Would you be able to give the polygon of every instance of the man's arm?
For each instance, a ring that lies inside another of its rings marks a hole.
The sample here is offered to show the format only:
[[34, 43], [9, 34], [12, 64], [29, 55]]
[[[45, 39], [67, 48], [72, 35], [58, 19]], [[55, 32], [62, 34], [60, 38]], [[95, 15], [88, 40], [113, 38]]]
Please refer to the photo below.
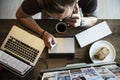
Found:
[[85, 26], [86, 27], [90, 27], [94, 25], [97, 21], [98, 20], [95, 14], [96, 4], [95, 3], [97, 2], [94, 2], [95, 6], [90, 4], [91, 5], [89, 5], [86, 7], [82, 6], [84, 7], [81, 9], [79, 8], [79, 4], [76, 4], [73, 10], [73, 13], [70, 18], [65, 18], [64, 21], [68, 24], [72, 26], [77, 27], [81, 26], [81, 27]]
[[52, 47], [49, 45], [51, 44], [48, 44], [49, 39], [52, 39], [54, 43], [56, 43], [55, 38], [49, 33], [41, 28], [35, 21], [32, 17], [32, 16], [25, 13], [24, 12], [22, 9], [22, 7], [20, 6], [16, 13], [16, 16], [19, 22], [27, 27], [41, 36], [42, 36], [45, 43], [48, 48]]
[[[84, 20], [84, 24], [83, 25], [87, 27], [92, 26], [96, 23], [98, 19], [97, 19], [96, 15], [97, 1], [98, 0], [81, 0], [80, 2], [79, 0], [78, 4], [83, 6], [80, 6], [82, 7], [83, 17], [80, 17]], [[84, 2], [83, 3], [83, 5], [82, 4], [81, 1]]]
[[42, 32], [45, 31], [41, 28], [39, 26], [32, 17], [32, 16], [27, 14], [23, 12], [22, 7], [20, 6], [16, 13], [17, 20], [19, 20], [19, 22], [27, 27], [37, 33], [42, 36]]
[[[88, 27], [92, 26], [96, 23], [98, 19], [96, 17], [92, 16], [87, 16], [89, 17], [85, 17], [81, 18], [81, 26], [85, 26]], [[82, 20], [83, 20], [83, 21], [82, 22]]]

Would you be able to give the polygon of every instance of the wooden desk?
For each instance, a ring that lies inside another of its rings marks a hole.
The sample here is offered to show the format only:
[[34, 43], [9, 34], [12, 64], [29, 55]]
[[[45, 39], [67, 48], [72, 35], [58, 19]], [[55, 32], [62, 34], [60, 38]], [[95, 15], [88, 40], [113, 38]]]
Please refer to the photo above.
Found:
[[[89, 54], [89, 49], [91, 45], [91, 44], [83, 48], [80, 48], [76, 40], [75, 41], [75, 59], [68, 59], [64, 58], [58, 59], [49, 58], [47, 55], [47, 48], [44, 49], [42, 56], [47, 61], [49, 69], [50, 68], [59, 67], [64, 66], [70, 63], [79, 63], [83, 62], [90, 63], [91, 61], [88, 54]], [[105, 20], [106, 21], [107, 21], [107, 22], [111, 29], [113, 33], [110, 35], [102, 39], [105, 40], [106, 40], [113, 44], [114, 48], [115, 46], [116, 52], [116, 56], [117, 54], [115, 61], [120, 64], [120, 48], [119, 50], [120, 46], [120, 20], [110, 20]], [[22, 79], [18, 77], [13, 74], [12, 74], [6, 70], [2, 70], [0, 73], [0, 79], [3, 80], [13, 79], [14, 78], [16, 80], [37, 80], [37, 78], [39, 74], [40, 70], [41, 70], [45, 68], [45, 64], [41, 61], [41, 58], [37, 63], [33, 71], [24, 78], [22, 78]], [[55, 36], [73, 36], [77, 33], [82, 31], [86, 29], [80, 28], [72, 28], [74, 27], [68, 28], [67, 34], [66, 32], [64, 35], [57, 34], [54, 27], [57, 22], [58, 21], [50, 20], [51, 21], [41, 20], [43, 21], [36, 20], [39, 25], [40, 25], [49, 32], [53, 34]], [[7, 35], [9, 31], [13, 25], [17, 25], [20, 26], [20, 24], [16, 21], [18, 20], [0, 20], [0, 46]], [[103, 20], [99, 20], [98, 23], [104, 21]]]

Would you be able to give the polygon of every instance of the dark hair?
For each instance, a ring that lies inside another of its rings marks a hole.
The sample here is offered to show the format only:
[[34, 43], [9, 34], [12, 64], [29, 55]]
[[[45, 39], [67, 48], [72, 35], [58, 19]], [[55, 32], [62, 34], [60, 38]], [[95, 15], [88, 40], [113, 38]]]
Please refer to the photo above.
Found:
[[65, 8], [63, 8], [67, 5], [71, 5], [69, 6], [74, 5], [72, 4], [76, 1], [74, 0], [38, 0], [39, 2], [39, 4], [42, 10], [44, 10], [50, 13], [63, 13]]

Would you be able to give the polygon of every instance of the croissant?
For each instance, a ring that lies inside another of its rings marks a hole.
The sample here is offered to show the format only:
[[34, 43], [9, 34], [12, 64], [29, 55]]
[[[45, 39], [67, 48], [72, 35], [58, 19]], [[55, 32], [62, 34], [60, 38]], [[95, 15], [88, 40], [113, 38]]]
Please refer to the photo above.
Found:
[[95, 58], [101, 60], [105, 59], [110, 52], [108, 48], [104, 47], [102, 47], [94, 56]]

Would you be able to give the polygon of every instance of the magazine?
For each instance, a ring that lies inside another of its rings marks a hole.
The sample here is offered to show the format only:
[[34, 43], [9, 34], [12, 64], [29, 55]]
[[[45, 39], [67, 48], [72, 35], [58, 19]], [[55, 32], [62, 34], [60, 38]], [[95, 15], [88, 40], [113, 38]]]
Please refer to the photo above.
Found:
[[117, 77], [109, 70], [105, 67], [101, 66], [103, 67], [94, 67], [96, 70], [104, 80], [119, 80], [118, 77]]
[[82, 68], [81, 70], [83, 74], [86, 79], [87, 80], [103, 80], [100, 76], [95, 69], [96, 68], [90, 67], [92, 68]]
[[120, 67], [116, 65], [106, 65], [108, 66], [103, 66], [107, 68], [119, 78], [119, 80], [120, 80]]
[[80, 69], [72, 69], [71, 71], [70, 69], [71, 80], [86, 80], [82, 73]]

